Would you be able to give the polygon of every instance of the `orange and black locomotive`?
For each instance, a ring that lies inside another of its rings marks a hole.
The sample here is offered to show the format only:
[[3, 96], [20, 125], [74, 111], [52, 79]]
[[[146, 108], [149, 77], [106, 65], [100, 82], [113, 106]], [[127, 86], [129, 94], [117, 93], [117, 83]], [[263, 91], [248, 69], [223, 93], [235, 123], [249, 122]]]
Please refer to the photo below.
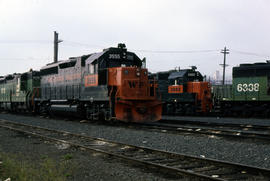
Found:
[[114, 118], [126, 122], [151, 122], [161, 119], [162, 105], [161, 101], [157, 95], [156, 89], [157, 85], [155, 81], [148, 79], [148, 70], [142, 66], [142, 61], [135, 53], [127, 51], [125, 44], [119, 44], [117, 48], [108, 48], [99, 53], [95, 53], [78, 57], [73, 57], [66, 61], [62, 61], [55, 63], [49, 64], [40, 69], [41, 77], [41, 89], [40, 108], [41, 112], [66, 112], [84, 115], [89, 119], [102, 119], [109, 120]]
[[198, 69], [194, 66], [190, 69], [183, 69], [160, 72], [151, 75], [149, 76], [155, 78], [158, 82], [159, 88], [162, 96], [163, 106], [163, 114], [174, 115], [188, 115], [205, 114], [209, 113], [212, 109], [213, 104], [212, 102], [210, 82], [204, 81], [204, 79], [200, 72], [195, 70]]

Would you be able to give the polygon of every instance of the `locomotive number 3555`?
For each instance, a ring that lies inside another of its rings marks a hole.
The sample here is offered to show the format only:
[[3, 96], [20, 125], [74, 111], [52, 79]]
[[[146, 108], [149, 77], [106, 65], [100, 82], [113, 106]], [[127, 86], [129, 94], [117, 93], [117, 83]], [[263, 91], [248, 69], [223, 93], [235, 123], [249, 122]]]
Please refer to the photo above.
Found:
[[248, 84], [244, 83], [245, 84], [237, 84], [237, 91], [240, 92], [248, 92], [246, 91], [250, 92], [254, 92], [253, 91], [257, 92], [259, 91], [259, 87], [260, 87], [259, 83], [252, 83]]

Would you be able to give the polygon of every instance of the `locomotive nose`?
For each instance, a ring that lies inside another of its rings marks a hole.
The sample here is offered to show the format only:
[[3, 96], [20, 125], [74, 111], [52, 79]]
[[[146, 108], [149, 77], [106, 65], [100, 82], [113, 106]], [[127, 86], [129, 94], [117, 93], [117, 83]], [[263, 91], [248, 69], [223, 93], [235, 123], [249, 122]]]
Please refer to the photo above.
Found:
[[147, 108], [145, 107], [139, 107], [135, 110], [140, 114], [143, 114], [147, 113]]
[[119, 101], [116, 105], [115, 110], [116, 118], [123, 121], [128, 122], [153, 122], [157, 121], [161, 119], [162, 105], [160, 101], [139, 102], [133, 101], [132, 103], [128, 102], [123, 102]]

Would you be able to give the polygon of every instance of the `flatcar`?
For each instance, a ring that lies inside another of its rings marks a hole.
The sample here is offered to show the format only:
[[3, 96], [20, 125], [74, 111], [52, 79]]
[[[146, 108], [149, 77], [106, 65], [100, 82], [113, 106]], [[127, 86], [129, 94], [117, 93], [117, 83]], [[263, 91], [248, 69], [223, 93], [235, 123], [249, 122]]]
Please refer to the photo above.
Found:
[[232, 85], [219, 85], [213, 86], [213, 97], [215, 104], [215, 109], [218, 110], [220, 115], [229, 116], [242, 116], [246, 117], [253, 116], [257, 116], [270, 117], [270, 62], [268, 61], [266, 62], [261, 62], [250, 64], [240, 64], [239, 66], [233, 67], [232, 72]]
[[163, 114], [168, 115], [187, 115], [206, 114], [210, 112], [212, 108], [212, 104], [211, 91], [210, 83], [203, 80], [203, 77], [194, 65], [191, 69], [173, 70], [170, 71], [160, 72], [150, 75], [150, 77], [154, 77], [158, 82], [159, 88], [162, 96], [163, 106]]

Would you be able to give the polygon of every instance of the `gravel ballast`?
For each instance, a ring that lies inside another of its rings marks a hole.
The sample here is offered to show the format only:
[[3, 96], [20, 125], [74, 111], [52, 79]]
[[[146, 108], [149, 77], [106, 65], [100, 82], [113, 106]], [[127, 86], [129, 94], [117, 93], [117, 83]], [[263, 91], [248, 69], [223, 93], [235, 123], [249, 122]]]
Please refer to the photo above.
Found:
[[[109, 157], [105, 155], [86, 151], [83, 151], [79, 149], [71, 148], [59, 149], [59, 145], [53, 142], [46, 141], [39, 138], [29, 136], [1, 128], [0, 129], [0, 153], [4, 153], [10, 155], [16, 155], [19, 157], [18, 164], [22, 161], [29, 163], [34, 167], [42, 163], [44, 158], [47, 158], [55, 161], [55, 163], [60, 163], [63, 159], [69, 155], [69, 162], [68, 164], [70, 168], [67, 168], [68, 175], [65, 180], [85, 181], [94, 180], [127, 181], [125, 180], [137, 181], [154, 180], [158, 181], [173, 180], [189, 180], [184, 178], [182, 179], [177, 179], [180, 177], [169, 177], [165, 174], [161, 174], [154, 171], [153, 172], [143, 168], [131, 166], [127, 163], [121, 161], [115, 158]], [[5, 178], [1, 178], [1, 172], [0, 175], [0, 180]], [[49, 179], [54, 180], [54, 177]]]
[[83, 123], [72, 121], [57, 120], [53, 119], [48, 119], [37, 117], [26, 116], [6, 114], [0, 114], [0, 119], [10, 120], [45, 127], [56, 129], [59, 129], [72, 132], [112, 140], [135, 145], [148, 147], [156, 149], [187, 154], [201, 157], [210, 158], [244, 164], [253, 166], [266, 168], [270, 169], [270, 144], [266, 143], [258, 142], [251, 140], [246, 141], [242, 140], [228, 139], [221, 138], [214, 136], [186, 135], [180, 135], [163, 133], [144, 131], [146, 130], [136, 130], [125, 127], [121, 127], [105, 125], [100, 125], [88, 123]]
[[244, 124], [257, 125], [266, 126], [270, 126], [270, 119], [250, 118], [239, 118], [221, 117], [201, 117], [183, 116], [163, 116], [163, 119], [168, 120], [188, 121], [196, 122], [197, 121], [203, 122], [218, 123], [236, 124]]

